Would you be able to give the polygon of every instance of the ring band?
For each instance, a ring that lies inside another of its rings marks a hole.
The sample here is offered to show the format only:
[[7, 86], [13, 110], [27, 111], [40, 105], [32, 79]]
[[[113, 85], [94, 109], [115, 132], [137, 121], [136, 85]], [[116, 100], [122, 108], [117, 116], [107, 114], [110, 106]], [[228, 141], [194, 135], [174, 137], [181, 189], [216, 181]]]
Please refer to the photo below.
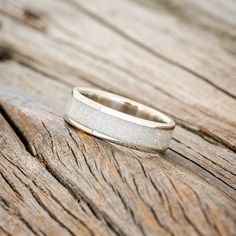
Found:
[[124, 97], [100, 90], [91, 88], [83, 88], [77, 87], [72, 90], [72, 98], [66, 110], [64, 117], [65, 120], [72, 125], [94, 136], [114, 142], [124, 146], [127, 146], [134, 149], [151, 152], [154, 151], [163, 151], [167, 149], [175, 126], [175, 122], [167, 116], [160, 112], [152, 108]]

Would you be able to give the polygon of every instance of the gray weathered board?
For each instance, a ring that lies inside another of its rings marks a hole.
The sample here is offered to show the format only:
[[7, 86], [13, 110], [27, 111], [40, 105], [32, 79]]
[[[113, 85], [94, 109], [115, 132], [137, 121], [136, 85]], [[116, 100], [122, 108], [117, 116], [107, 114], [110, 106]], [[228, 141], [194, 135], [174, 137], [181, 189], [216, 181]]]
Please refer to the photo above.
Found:
[[[185, 0], [181, 1], [175, 0], [39, 0], [0, 0], [0, 103], [1, 107], [0, 122], [0, 235], [143, 235], [198, 235], [215, 236], [236, 235], [236, 30], [236, 0], [230, 0]], [[138, 152], [94, 138], [67, 125], [62, 118], [64, 109], [73, 86], [98, 87], [134, 99], [164, 112], [176, 120], [177, 126], [169, 149], [163, 154], [151, 154]]]

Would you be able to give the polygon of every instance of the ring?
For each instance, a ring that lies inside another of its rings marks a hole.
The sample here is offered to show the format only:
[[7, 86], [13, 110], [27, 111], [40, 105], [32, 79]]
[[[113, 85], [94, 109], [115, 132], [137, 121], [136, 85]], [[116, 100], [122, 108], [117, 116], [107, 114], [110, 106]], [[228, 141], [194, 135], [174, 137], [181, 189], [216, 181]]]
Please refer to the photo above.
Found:
[[163, 151], [167, 149], [175, 126], [175, 122], [167, 116], [160, 112], [152, 108], [127, 98], [108, 92], [91, 88], [83, 88], [77, 87], [72, 90], [72, 97], [70, 102], [66, 109], [64, 117], [65, 121], [91, 135], [125, 146], [135, 149], [148, 152]]

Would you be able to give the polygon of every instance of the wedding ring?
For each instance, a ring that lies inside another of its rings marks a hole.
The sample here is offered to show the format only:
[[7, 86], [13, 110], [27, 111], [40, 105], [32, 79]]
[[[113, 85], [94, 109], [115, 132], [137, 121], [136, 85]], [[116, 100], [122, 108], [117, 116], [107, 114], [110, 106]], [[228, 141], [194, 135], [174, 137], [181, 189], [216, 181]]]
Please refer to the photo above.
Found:
[[97, 137], [129, 147], [134, 149], [151, 152], [156, 151], [163, 151], [167, 149], [175, 126], [175, 122], [167, 116], [160, 112], [152, 108], [127, 98], [108, 92], [91, 88], [83, 88], [77, 87], [72, 90], [72, 97], [64, 115], [64, 119], [73, 126], [85, 132]]

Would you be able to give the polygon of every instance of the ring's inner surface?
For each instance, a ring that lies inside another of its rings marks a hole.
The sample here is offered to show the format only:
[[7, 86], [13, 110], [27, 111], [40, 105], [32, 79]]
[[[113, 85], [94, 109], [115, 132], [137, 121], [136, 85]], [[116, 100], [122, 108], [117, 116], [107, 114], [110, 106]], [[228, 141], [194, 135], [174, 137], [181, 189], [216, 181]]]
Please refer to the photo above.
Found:
[[165, 120], [155, 114], [155, 112], [148, 112], [137, 106], [128, 102], [124, 101], [120, 101], [114, 100], [110, 98], [104, 96], [100, 96], [96, 94], [88, 92], [84, 92], [84, 90], [81, 94], [94, 101], [103, 105], [119, 111], [130, 115], [144, 119], [161, 123], [167, 123]]

